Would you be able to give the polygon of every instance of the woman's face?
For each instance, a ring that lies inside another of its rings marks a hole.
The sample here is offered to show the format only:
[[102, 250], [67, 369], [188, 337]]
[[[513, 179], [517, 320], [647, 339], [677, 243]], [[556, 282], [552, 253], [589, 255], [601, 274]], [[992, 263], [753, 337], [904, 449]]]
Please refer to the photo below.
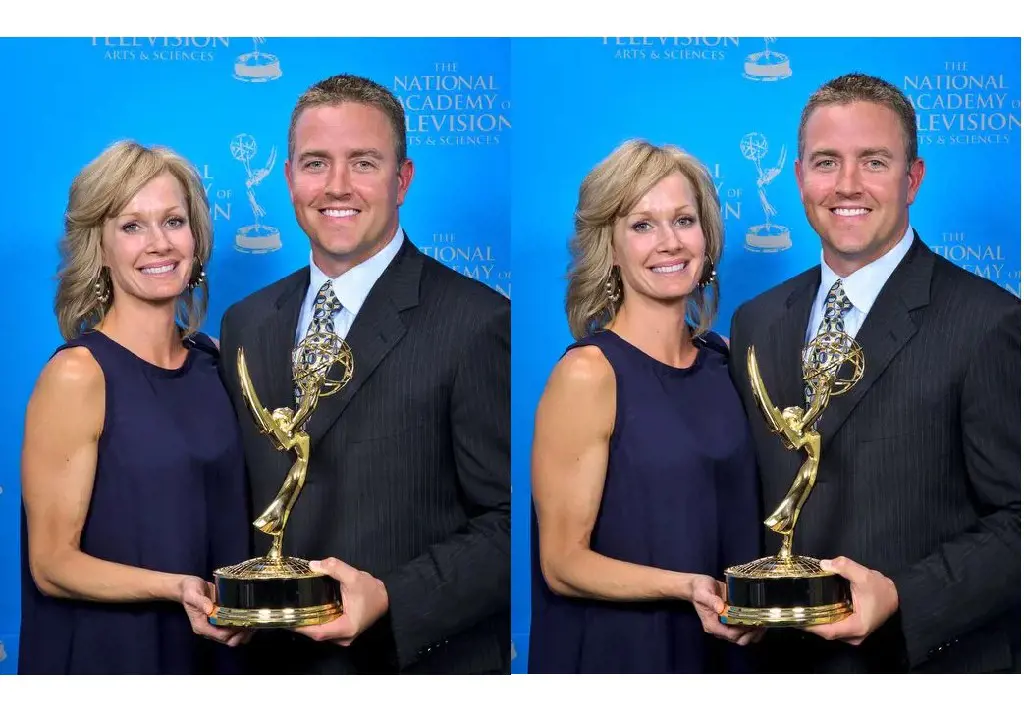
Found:
[[626, 299], [636, 296], [662, 302], [684, 299], [697, 287], [705, 264], [705, 239], [692, 186], [683, 174], [676, 171], [656, 183], [639, 201], [628, 214], [616, 221], [613, 234], [613, 264], [619, 267]]
[[104, 263], [110, 270], [115, 302], [123, 296], [152, 303], [160, 303], [176, 299], [185, 289], [192, 274], [195, 243], [188, 219], [189, 213], [183, 188], [174, 176], [165, 172], [146, 183], [118, 215], [107, 220], [103, 227], [102, 246]]

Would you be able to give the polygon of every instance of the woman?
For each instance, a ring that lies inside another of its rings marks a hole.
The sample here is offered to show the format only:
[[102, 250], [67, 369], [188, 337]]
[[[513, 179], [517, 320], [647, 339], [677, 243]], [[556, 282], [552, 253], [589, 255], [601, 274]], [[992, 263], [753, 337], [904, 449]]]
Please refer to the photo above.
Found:
[[566, 308], [575, 341], [553, 370], [537, 410], [532, 460], [534, 585], [529, 660], [531, 672], [646, 673], [739, 670], [744, 666], [720, 638], [743, 645], [758, 638], [761, 632], [722, 625], [717, 615], [725, 589], [718, 579], [726, 566], [758, 557], [760, 535], [754, 454], [741, 403], [728, 375], [726, 342], [708, 330], [718, 307], [715, 267], [723, 251], [723, 228], [714, 186], [704, 167], [677, 148], [629, 140], [588, 174], [580, 189]]
[[198, 330], [208, 297], [204, 269], [212, 251], [212, 231], [203, 184], [188, 163], [170, 151], [122, 141], [110, 147], [77, 176], [70, 189], [55, 308], [64, 342], [42, 371], [28, 405], [22, 459], [23, 519], [23, 602], [19, 667], [20, 673], [195, 673], [230, 669], [208, 639], [234, 646], [245, 640], [247, 633], [211, 626], [206, 619], [213, 608], [212, 570], [245, 559], [249, 541], [242, 445], [231, 403], [218, 375], [216, 345]]

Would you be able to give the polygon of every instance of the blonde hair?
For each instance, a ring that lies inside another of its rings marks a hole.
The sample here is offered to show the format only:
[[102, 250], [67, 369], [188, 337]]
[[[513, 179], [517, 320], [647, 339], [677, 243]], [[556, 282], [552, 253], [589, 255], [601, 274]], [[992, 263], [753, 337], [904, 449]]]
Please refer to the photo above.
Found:
[[[724, 243], [724, 232], [717, 193], [710, 174], [698, 160], [675, 146], [656, 146], [646, 141], [634, 139], [623, 143], [588, 174], [581, 185], [575, 216], [575, 232], [570, 244], [571, 260], [565, 306], [571, 332], [577, 340], [605, 326], [616, 316], [622, 300], [614, 303], [607, 295], [608, 278], [618, 279], [618, 290], [622, 293], [621, 278], [614, 273], [612, 266], [612, 240], [615, 222], [626, 215], [656, 183], [675, 172], [681, 173], [689, 182], [695, 194], [698, 219], [705, 237], [705, 252], [712, 262], [705, 261], [700, 282], [705, 282], [720, 259]], [[705, 286], [696, 288], [687, 299], [687, 321], [694, 330], [692, 336], [697, 337], [708, 331], [717, 313], [719, 289], [717, 278]]]
[[[109, 273], [102, 263], [102, 235], [104, 223], [119, 214], [143, 186], [158, 175], [169, 174], [178, 180], [185, 195], [189, 222], [195, 245], [195, 256], [202, 265], [208, 263], [212, 250], [212, 229], [207, 198], [199, 175], [191, 164], [171, 150], [161, 147], [147, 148], [133, 141], [119, 141], [110, 146], [75, 177], [70, 188], [63, 235], [59, 247], [61, 258], [55, 302], [55, 312], [61, 334], [67, 342], [100, 323], [111, 307], [114, 295]], [[197, 331], [205, 316], [208, 299], [208, 284], [205, 280], [192, 287], [196, 273], [192, 273], [189, 286], [177, 299], [176, 314], [185, 337]], [[101, 303], [95, 290], [98, 282], [108, 294], [107, 301]]]

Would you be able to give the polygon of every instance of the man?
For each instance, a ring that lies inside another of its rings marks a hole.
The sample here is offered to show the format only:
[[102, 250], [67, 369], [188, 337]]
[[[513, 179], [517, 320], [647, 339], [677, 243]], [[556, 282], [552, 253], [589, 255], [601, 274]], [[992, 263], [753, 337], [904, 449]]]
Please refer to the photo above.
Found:
[[[771, 630], [762, 644], [769, 672], [1020, 671], [1020, 301], [1009, 293], [935, 255], [910, 226], [909, 210], [924, 179], [925, 165], [918, 155], [914, 108], [898, 89], [881, 79], [852, 73], [829, 82], [813, 93], [801, 117], [796, 175], [807, 218], [822, 240], [822, 263], [744, 304], [732, 319], [732, 369], [752, 426], [761, 473], [765, 516], [784, 497], [802, 460], [769, 431], [754, 400], [746, 367], [746, 350], [753, 345], [774, 406], [806, 405], [801, 377], [800, 348], [820, 331], [843, 330], [862, 346], [865, 363], [863, 378], [846, 394], [834, 397], [817, 423], [822, 445], [818, 478], [796, 526], [794, 553], [825, 559], [824, 565], [850, 581], [855, 613], [840, 622], [806, 630]], [[768, 553], [778, 550], [780, 537], [766, 530]]]
[[[354, 377], [339, 393], [321, 399], [306, 428], [311, 440], [309, 472], [284, 534], [284, 555], [323, 560], [321, 568], [341, 583], [344, 616], [328, 624], [294, 631], [260, 631], [251, 642], [256, 671], [278, 673], [508, 673], [510, 664], [510, 305], [506, 298], [422, 255], [401, 228], [398, 213], [413, 179], [413, 162], [407, 158], [403, 107], [387, 89], [364, 78], [340, 74], [312, 86], [299, 99], [291, 119], [286, 177], [298, 223], [311, 241], [310, 264], [229, 308], [222, 322], [222, 365], [242, 427], [253, 509], [257, 514], [274, 497], [294, 457], [275, 450], [258, 430], [240, 395], [236, 351], [243, 346], [255, 387], [266, 409], [295, 405], [290, 357], [298, 341], [311, 332], [332, 331], [346, 340], [354, 355]], [[265, 553], [270, 538], [256, 532], [256, 551]]]

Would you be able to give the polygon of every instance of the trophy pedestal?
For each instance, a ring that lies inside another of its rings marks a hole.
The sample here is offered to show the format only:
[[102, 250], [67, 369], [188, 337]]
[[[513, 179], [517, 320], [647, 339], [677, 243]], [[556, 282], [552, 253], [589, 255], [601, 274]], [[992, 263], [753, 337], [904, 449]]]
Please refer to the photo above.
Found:
[[745, 241], [747, 250], [762, 252], [776, 252], [789, 249], [792, 245], [789, 229], [784, 226], [776, 225], [762, 224], [748, 228]]
[[247, 253], [261, 254], [275, 251], [280, 249], [282, 245], [279, 231], [276, 227], [257, 225], [251, 225], [239, 229], [236, 234], [235, 246], [236, 250]]
[[732, 625], [779, 627], [803, 627], [837, 622], [852, 613], [851, 595], [849, 583], [845, 578], [822, 569], [817, 559], [795, 555], [785, 559], [776, 556], [761, 559], [725, 570], [727, 590], [727, 610], [722, 616], [722, 622]]
[[257, 628], [290, 628], [323, 624], [341, 616], [342, 609], [339, 583], [331, 577], [311, 570], [308, 561], [295, 558], [272, 559], [264, 557], [248, 560], [236, 565], [216, 570], [214, 574], [218, 603], [209, 621], [217, 626]]
[[253, 52], [241, 55], [236, 60], [234, 68], [234, 77], [240, 81], [251, 82], [265, 82], [277, 79], [282, 75], [278, 58], [271, 54]]
[[748, 55], [744, 64], [744, 77], [756, 81], [773, 81], [785, 79], [792, 75], [790, 63], [786, 55], [769, 50]]

